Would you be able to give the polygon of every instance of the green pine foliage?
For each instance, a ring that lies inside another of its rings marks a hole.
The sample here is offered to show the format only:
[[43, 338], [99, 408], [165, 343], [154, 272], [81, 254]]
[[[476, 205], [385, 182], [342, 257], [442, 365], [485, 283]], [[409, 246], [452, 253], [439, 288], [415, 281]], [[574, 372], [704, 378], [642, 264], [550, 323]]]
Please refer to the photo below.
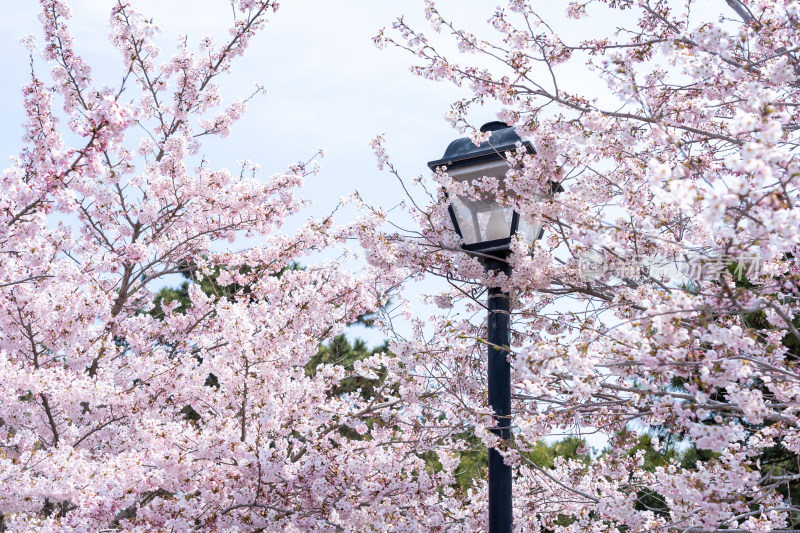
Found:
[[[230, 298], [245, 297], [251, 293], [251, 288], [234, 283], [227, 285], [220, 284], [218, 280], [221, 273], [225, 268], [218, 265], [211, 274], [203, 277], [197, 276], [195, 266], [186, 266], [180, 270], [185, 280], [177, 287], [164, 287], [156, 293], [150, 315], [160, 319], [164, 319], [163, 305], [177, 301], [178, 305], [174, 311], [184, 314], [191, 306], [191, 301], [189, 297], [189, 289], [191, 284], [198, 284], [203, 292], [208, 296], [218, 298]], [[276, 273], [264, 271], [262, 275], [279, 277], [288, 271], [302, 270], [304, 268], [299, 263], [293, 262]], [[238, 271], [242, 274], [250, 274], [254, 272], [253, 267], [243, 267]]]
[[[333, 396], [340, 396], [346, 394], [358, 394], [367, 401], [374, 398], [383, 387], [387, 372], [384, 368], [376, 369], [377, 379], [369, 379], [353, 373], [355, 363], [382, 352], [390, 354], [388, 341], [374, 348], [369, 348], [364, 340], [357, 338], [351, 343], [344, 334], [334, 336], [328, 344], [320, 344], [317, 352], [305, 366], [305, 372], [307, 376], [315, 375], [320, 365], [325, 364], [341, 366], [349, 375], [340, 381], [327, 393]], [[344, 426], [337, 431], [343, 436], [351, 440], [363, 440], [369, 433], [360, 436], [354, 429]], [[385, 423], [378, 417], [367, 417], [364, 421], [371, 431], [376, 424], [380, 425]], [[368, 316], [362, 316], [355, 322], [370, 326], [372, 319]], [[392, 394], [392, 390], [383, 392]]]
[[[348, 372], [352, 372], [354, 363], [381, 352], [389, 353], [388, 340], [376, 347], [370, 349], [362, 339], [357, 338], [351, 343], [344, 334], [336, 335], [328, 344], [321, 344], [317, 352], [311, 359], [304, 369], [307, 376], [314, 376], [320, 364], [329, 364], [341, 366]], [[383, 373], [380, 369], [376, 373], [381, 377], [377, 379], [369, 379], [354, 375], [343, 379], [330, 393], [334, 395], [357, 392], [365, 399], [373, 398], [382, 384], [384, 379]], [[361, 317], [358, 322], [363, 324], [370, 319]]]
[[558, 457], [565, 459], [575, 459], [587, 463], [590, 461], [590, 454], [585, 451], [586, 447], [586, 443], [584, 439], [576, 436], [572, 436], [564, 439], [550, 443], [542, 441], [538, 442], [534, 448], [524, 454], [531, 462], [544, 469], [552, 469], [555, 463], [555, 459]]

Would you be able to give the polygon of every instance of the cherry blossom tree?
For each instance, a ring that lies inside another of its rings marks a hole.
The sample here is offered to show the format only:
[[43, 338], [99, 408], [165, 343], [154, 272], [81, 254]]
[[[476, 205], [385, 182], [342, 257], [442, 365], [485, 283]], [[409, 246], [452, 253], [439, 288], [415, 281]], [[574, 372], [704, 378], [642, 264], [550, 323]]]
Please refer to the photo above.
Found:
[[[492, 178], [458, 185], [440, 168], [431, 185], [418, 178], [406, 207], [418, 226], [413, 232], [375, 230], [388, 216], [369, 206], [360, 237], [374, 267], [414, 277], [432, 273], [448, 280], [450, 288], [430, 297], [441, 309], [429, 329], [419, 321], [412, 338], [391, 345], [413, 374], [430, 380], [426, 409], [440, 413], [438, 431], [471, 432], [485, 445], [498, 446], [485, 400], [485, 286], [499, 286], [513, 294], [514, 439], [504, 457], [515, 469], [515, 527], [520, 531], [794, 531], [799, 528], [800, 394], [800, 330], [798, 290], [800, 231], [798, 133], [800, 125], [800, 4], [791, 0], [759, 0], [710, 3], [639, 0], [570, 2], [562, 13], [547, 12], [526, 0], [510, 0], [490, 14], [488, 28], [461, 29], [433, 0], [426, 0], [426, 16], [437, 38], [430, 38], [402, 18], [375, 38], [376, 45], [399, 47], [415, 55], [414, 74], [463, 87], [466, 94], [445, 116], [476, 143], [491, 142], [491, 134], [478, 131], [470, 122], [472, 107], [486, 103], [499, 109], [498, 118], [532, 141], [538, 153], [511, 152], [503, 189]], [[535, 243], [515, 241], [511, 277], [485, 272], [478, 258], [461, 252], [447, 212], [444, 192], [492, 196], [547, 229], [544, 239]], [[607, 451], [590, 459], [558, 459], [547, 469], [530, 459], [541, 438], [594, 432], [610, 438]], [[645, 464], [645, 449], [634, 450], [636, 434], [649, 430], [697, 451], [701, 460], [681, 464], [656, 438], [652, 448], [665, 450], [661, 465]], [[372, 141], [380, 166], [402, 176], [389, 159], [383, 136]], [[476, 515], [482, 500], [464, 501], [464, 509]], [[565, 191], [550, 195], [550, 181], [560, 182]], [[459, 50], [445, 54], [442, 43], [448, 38]], [[444, 469], [458, 469], [453, 454]], [[476, 482], [473, 494], [483, 494], [484, 486]]]
[[[120, 86], [97, 86], [69, 31], [70, 10], [65, 0], [41, 0], [42, 54], [53, 81], [41, 79], [31, 39], [31, 80], [24, 86], [25, 146], [3, 174], [0, 216], [0, 530], [21, 532], [174, 531], [435, 531], [456, 518], [465, 530], [475, 529], [438, 488], [450, 484], [449, 471], [431, 472], [421, 455], [441, 437], [424, 431], [427, 416], [413, 399], [427, 395], [427, 382], [403, 372], [403, 362], [382, 352], [366, 354], [346, 368], [316, 361], [314, 372], [305, 372], [320, 343], [341, 333], [346, 325], [386, 303], [389, 288], [397, 282], [391, 273], [347, 273], [336, 260], [292, 269], [295, 262], [352, 237], [359, 227], [334, 227], [331, 217], [308, 220], [297, 232], [281, 233], [282, 222], [306, 205], [294, 192], [315, 169], [314, 162], [298, 163], [273, 176], [262, 179], [251, 162], [234, 174], [198, 156], [204, 137], [225, 137], [246, 108], [246, 99], [223, 104], [220, 82], [279, 5], [272, 0], [236, 0], [230, 3], [235, 18], [224, 43], [203, 39], [199, 50], [191, 50], [185, 39], [172, 56], [157, 64], [156, 24], [122, 0], [110, 6], [110, 41], [121, 55]], [[154, 296], [178, 274], [190, 275], [184, 300]], [[368, 395], [348, 388], [358, 376], [375, 386]], [[238, 237], [250, 237], [249, 247], [236, 243]]]

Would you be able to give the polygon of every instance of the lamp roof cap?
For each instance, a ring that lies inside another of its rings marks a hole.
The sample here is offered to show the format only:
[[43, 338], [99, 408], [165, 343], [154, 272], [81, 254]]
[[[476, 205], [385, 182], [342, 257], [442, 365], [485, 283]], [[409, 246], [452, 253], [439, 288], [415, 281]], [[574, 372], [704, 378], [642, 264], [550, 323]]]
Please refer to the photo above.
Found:
[[481, 132], [491, 132], [490, 139], [476, 146], [469, 137], [456, 139], [450, 143], [441, 159], [428, 162], [428, 167], [435, 171], [436, 167], [444, 166], [455, 168], [492, 161], [505, 159], [503, 155], [507, 151], [516, 149], [516, 145], [519, 141], [529, 153], [534, 154], [535, 150], [530, 141], [525, 141], [516, 133], [515, 128], [498, 121], [485, 123], [480, 129]]

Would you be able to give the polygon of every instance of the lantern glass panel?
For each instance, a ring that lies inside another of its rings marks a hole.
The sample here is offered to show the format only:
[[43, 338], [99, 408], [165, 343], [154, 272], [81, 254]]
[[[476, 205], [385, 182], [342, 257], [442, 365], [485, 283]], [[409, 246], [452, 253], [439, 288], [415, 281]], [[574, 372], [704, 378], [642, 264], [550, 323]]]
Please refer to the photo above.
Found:
[[525, 220], [521, 215], [520, 217], [517, 233], [524, 235], [527, 242], [532, 243], [537, 240], [542, 232], [542, 226], [538, 224], [535, 224]]
[[[501, 206], [492, 195], [475, 198], [457, 195], [449, 199], [465, 245], [511, 237], [511, 227], [513, 212], [512, 208]], [[469, 182], [477, 178], [486, 177], [495, 177], [499, 183], [499, 189], [503, 190], [505, 175], [509, 167], [506, 161], [500, 160], [448, 170], [448, 174], [456, 181]]]
[[511, 235], [511, 229], [512, 209], [500, 207], [494, 200], [477, 201], [457, 196], [450, 201], [452, 206], [460, 229], [464, 244], [472, 244], [506, 238]]

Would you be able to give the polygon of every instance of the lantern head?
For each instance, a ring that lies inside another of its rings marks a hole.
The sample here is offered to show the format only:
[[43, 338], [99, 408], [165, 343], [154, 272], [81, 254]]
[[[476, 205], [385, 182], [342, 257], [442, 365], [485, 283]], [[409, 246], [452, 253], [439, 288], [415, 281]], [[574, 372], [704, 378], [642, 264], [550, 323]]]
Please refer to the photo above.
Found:
[[[530, 243], [539, 238], [543, 232], [541, 226], [522, 222], [518, 213], [511, 208], [502, 206], [493, 194], [477, 197], [458, 194], [448, 196], [448, 209], [456, 231], [462, 239], [462, 248], [467, 251], [502, 256], [510, 253], [511, 238], [519, 232], [525, 235]], [[456, 181], [470, 183], [479, 178], [492, 177], [497, 180], [499, 192], [504, 190], [506, 174], [510, 167], [505, 157], [507, 151], [516, 151], [518, 142], [529, 154], [536, 154], [530, 141], [523, 141], [513, 128], [501, 122], [490, 122], [481, 127], [481, 132], [492, 132], [489, 140], [477, 146], [468, 138], [462, 138], [451, 142], [442, 158], [428, 163], [429, 168], [434, 171], [440, 167], [446, 167], [447, 174]]]

